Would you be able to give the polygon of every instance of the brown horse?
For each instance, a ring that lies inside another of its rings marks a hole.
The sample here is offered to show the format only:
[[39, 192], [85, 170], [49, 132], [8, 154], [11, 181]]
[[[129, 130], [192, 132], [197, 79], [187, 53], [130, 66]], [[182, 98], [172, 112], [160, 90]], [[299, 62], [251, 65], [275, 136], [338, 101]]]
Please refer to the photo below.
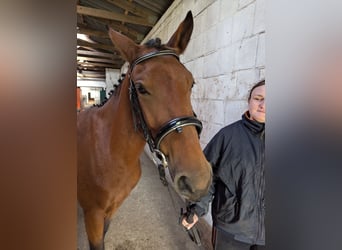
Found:
[[110, 28], [109, 35], [113, 43], [120, 52], [126, 61], [130, 62], [130, 67], [125, 78], [106, 103], [101, 107], [94, 107], [78, 113], [78, 200], [84, 212], [86, 229], [91, 249], [104, 249], [104, 236], [108, 228], [111, 217], [138, 182], [141, 175], [141, 171], [139, 159], [146, 141], [152, 151], [162, 161], [164, 166], [168, 166], [174, 183], [175, 190], [186, 199], [196, 200], [206, 194], [211, 181], [211, 168], [202, 152], [199, 142], [198, 135], [202, 127], [201, 123], [194, 115], [190, 99], [191, 89], [194, 82], [192, 75], [180, 62], [178, 57], [185, 49], [190, 39], [193, 27], [193, 19], [190, 11], [170, 39], [165, 45], [161, 45], [159, 39], [155, 39], [144, 45], [138, 45], [128, 38]]

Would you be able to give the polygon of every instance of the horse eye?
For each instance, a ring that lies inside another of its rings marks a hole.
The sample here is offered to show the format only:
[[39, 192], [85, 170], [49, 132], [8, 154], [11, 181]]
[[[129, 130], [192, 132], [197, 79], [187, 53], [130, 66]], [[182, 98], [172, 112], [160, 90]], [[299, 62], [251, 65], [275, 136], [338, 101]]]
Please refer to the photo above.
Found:
[[136, 88], [139, 93], [145, 95], [150, 93], [144, 88], [145, 87], [141, 84], [136, 84]]
[[196, 83], [194, 81], [191, 86], [191, 90], [193, 88]]

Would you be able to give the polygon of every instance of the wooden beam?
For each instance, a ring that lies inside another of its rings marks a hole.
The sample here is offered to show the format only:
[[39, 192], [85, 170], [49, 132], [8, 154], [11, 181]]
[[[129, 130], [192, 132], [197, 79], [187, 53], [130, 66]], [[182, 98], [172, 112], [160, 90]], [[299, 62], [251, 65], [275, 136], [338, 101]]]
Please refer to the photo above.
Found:
[[99, 9], [86, 7], [78, 5], [77, 6], [77, 13], [80, 14], [97, 17], [107, 19], [113, 20], [130, 23], [132, 24], [136, 24], [149, 27], [153, 27], [155, 25], [151, 21], [144, 18], [130, 16], [126, 16], [126, 15]]
[[113, 60], [101, 58], [91, 57], [87, 57], [77, 56], [77, 61], [83, 62], [87, 61], [88, 62], [100, 62], [113, 64], [117, 62], [118, 61], [120, 61], [120, 59], [116, 60]]
[[[145, 35], [132, 29], [130, 29], [126, 26], [120, 23], [119, 22], [101, 18], [97, 18], [97, 21], [102, 23], [103, 25], [107, 25], [111, 27], [116, 31], [120, 31], [127, 36], [133, 40], [137, 42], [139, 42], [143, 39]], [[87, 26], [81, 23], [77, 23], [77, 28], [83, 32], [79, 32], [77, 33], [87, 32], [88, 35], [92, 35], [104, 38], [109, 38], [109, 36], [107, 32], [102, 32], [96, 33], [99, 31], [92, 30], [88, 28], [87, 27]], [[107, 34], [103, 37], [102, 34]]]
[[95, 43], [91, 43], [77, 39], [77, 45], [80, 46], [85, 47], [98, 48], [116, 52], [115, 47], [114, 49], [114, 45], [107, 45]]
[[83, 15], [79, 14], [77, 14], [77, 23], [79, 23], [85, 25], [85, 24], [84, 20]]
[[98, 37], [103, 38], [109, 38], [109, 36], [107, 32], [105, 32], [94, 30], [84, 28], [80, 28], [79, 26], [77, 33], [82, 34]]
[[[126, 27], [125, 25], [121, 24], [118, 23], [111, 20], [103, 19], [99, 19], [99, 21], [113, 28], [114, 30], [119, 31], [120, 31], [125, 35], [131, 39], [136, 42], [141, 41], [144, 37], [144, 35]], [[142, 39], [140, 40], [138, 39], [142, 37]]]
[[84, 77], [77, 75], [78, 80], [79, 79], [86, 80], [96, 80], [103, 79], [103, 80], [106, 78], [96, 78], [88, 77]]
[[87, 80], [103, 80], [101, 79], [105, 80], [105, 76], [92, 76], [77, 74], [78, 79]]
[[125, 10], [127, 10], [131, 13], [141, 17], [150, 19], [151, 20], [155, 23], [158, 18], [156, 17], [154, 12], [147, 10], [149, 9], [141, 8], [138, 4], [131, 2], [129, 3], [125, 0], [106, 0], [109, 2]]
[[78, 65], [77, 70], [85, 71], [83, 70], [88, 70], [94, 72], [104, 72], [105, 70], [105, 68], [103, 67], [100, 68], [96, 67], [83, 67], [79, 66]]
[[105, 74], [99, 75], [92, 75], [86, 74], [80, 73], [82, 74], [78, 73], [77, 72], [77, 77], [84, 79], [84, 78], [91, 79], [105, 79], [106, 77], [106, 75]]
[[107, 53], [94, 51], [82, 50], [77, 50], [77, 55], [82, 55], [95, 56], [107, 58], [112, 59], [114, 59], [118, 57], [118, 55], [114, 53]]
[[120, 67], [122, 66], [124, 62], [123, 61], [121, 65], [120, 63], [114, 65], [114, 64], [97, 63], [84, 63], [84, 62], [82, 63], [78, 62], [78, 66], [79, 65], [82, 67], [99, 67], [112, 68], [116, 68], [117, 65], [120, 65]]
[[107, 24], [115, 30], [123, 32], [123, 34], [124, 34], [132, 39], [136, 42], [140, 42], [144, 38], [144, 34], [138, 32], [134, 30], [128, 28], [124, 25], [123, 24], [119, 24], [112, 22], [110, 22]]
[[140, 0], [139, 3], [142, 6], [149, 9], [151, 11], [155, 11], [153, 12], [160, 13], [162, 11], [162, 7], [157, 3], [154, 3], [158, 1], [150, 1]]
[[81, 70], [77, 72], [80, 74], [95, 75], [104, 75], [105, 74], [104, 70], [103, 72], [97, 72], [86, 70]]

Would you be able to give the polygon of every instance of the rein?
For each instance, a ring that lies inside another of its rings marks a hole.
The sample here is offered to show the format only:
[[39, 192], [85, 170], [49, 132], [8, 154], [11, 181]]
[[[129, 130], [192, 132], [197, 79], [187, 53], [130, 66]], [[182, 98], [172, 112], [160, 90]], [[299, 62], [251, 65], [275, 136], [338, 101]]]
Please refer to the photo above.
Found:
[[[151, 152], [156, 155], [165, 169], [168, 165], [167, 159], [163, 152], [160, 149], [160, 145], [163, 139], [169, 134], [174, 131], [181, 133], [184, 126], [195, 126], [197, 130], [198, 134], [200, 134], [202, 129], [202, 125], [201, 121], [194, 116], [187, 116], [174, 118], [169, 121], [160, 129], [155, 138], [153, 137], [144, 117], [144, 115], [140, 105], [136, 88], [134, 83], [132, 79], [132, 73], [135, 66], [140, 63], [149, 59], [160, 56], [169, 55], [176, 57], [179, 62], [179, 57], [174, 51], [170, 50], [164, 50], [158, 51], [151, 52], [140, 57], [135, 60], [132, 64], [130, 68], [129, 81], [130, 81], [129, 92], [134, 124], [135, 130], [136, 132], [139, 128], [141, 130], [145, 139], [149, 146]], [[164, 169], [159, 168], [159, 172], [164, 171]]]

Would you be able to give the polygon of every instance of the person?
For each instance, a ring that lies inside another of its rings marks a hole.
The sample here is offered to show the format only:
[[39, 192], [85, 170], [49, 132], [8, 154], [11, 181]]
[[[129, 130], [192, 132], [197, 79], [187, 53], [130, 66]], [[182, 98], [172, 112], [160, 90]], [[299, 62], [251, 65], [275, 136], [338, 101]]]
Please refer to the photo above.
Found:
[[212, 237], [213, 248], [216, 250], [248, 250], [265, 249], [265, 227], [264, 223], [265, 211], [265, 199], [264, 195], [265, 183], [264, 165], [265, 151], [265, 80], [261, 80], [251, 88], [248, 98], [248, 110], [242, 115], [242, 119], [221, 129], [210, 141], [204, 150], [207, 160], [211, 163], [214, 176], [212, 184], [207, 195], [197, 202], [190, 204], [190, 208], [195, 213], [193, 217], [193, 223], [189, 223], [184, 217], [182, 221], [183, 226], [189, 229], [198, 221], [198, 216], [203, 216], [208, 212], [210, 201], [213, 224]]

